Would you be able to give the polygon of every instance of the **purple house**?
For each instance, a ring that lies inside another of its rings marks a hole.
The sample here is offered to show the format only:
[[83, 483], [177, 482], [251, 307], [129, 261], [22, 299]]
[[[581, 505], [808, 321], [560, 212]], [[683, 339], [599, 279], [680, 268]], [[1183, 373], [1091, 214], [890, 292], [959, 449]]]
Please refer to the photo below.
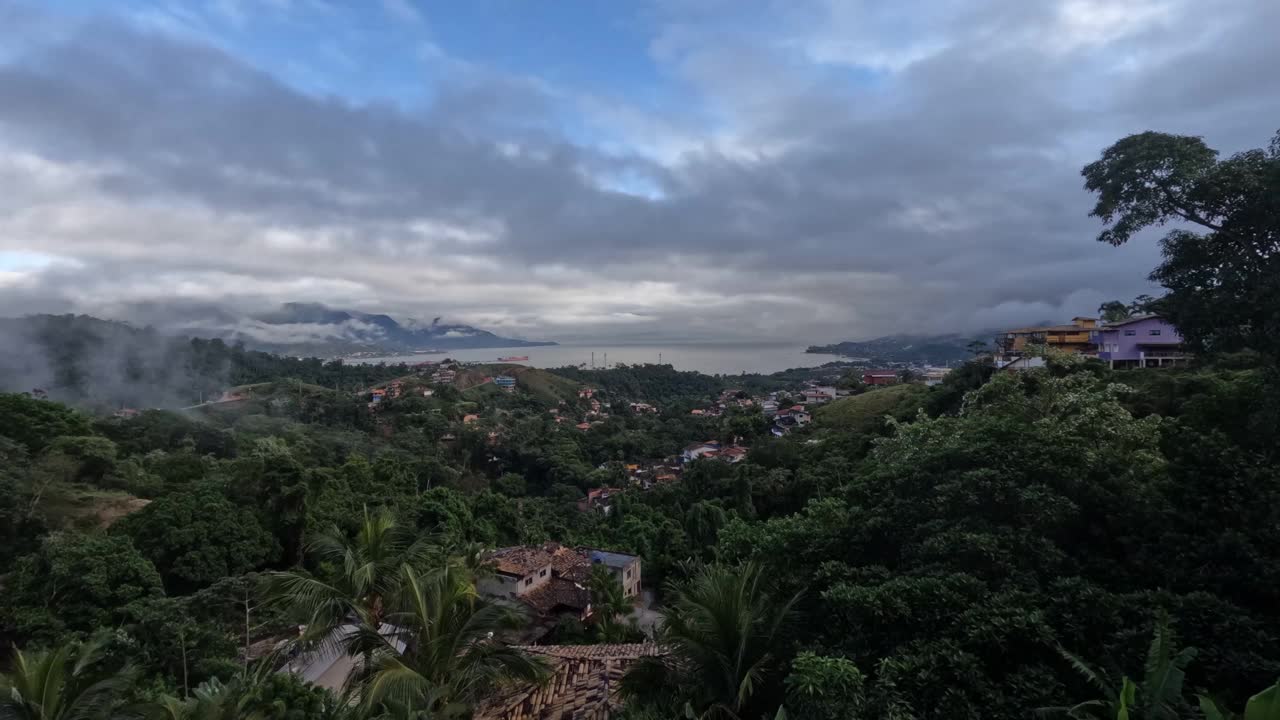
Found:
[[1173, 325], [1157, 315], [1134, 316], [1124, 321], [1109, 323], [1093, 331], [1091, 335], [1098, 348], [1098, 358], [1109, 363], [1114, 368], [1164, 367], [1168, 365], [1185, 364], [1191, 356], [1182, 351], [1183, 338]]

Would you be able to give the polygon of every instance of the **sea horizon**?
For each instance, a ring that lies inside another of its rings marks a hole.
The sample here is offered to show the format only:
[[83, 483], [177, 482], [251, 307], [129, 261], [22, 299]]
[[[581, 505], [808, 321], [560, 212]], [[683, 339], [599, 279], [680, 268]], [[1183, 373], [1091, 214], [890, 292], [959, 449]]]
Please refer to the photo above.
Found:
[[539, 346], [522, 346], [447, 350], [438, 354], [409, 353], [366, 358], [346, 358], [347, 362], [376, 364], [417, 363], [448, 358], [469, 362], [498, 362], [501, 357], [529, 357], [522, 364], [539, 368], [576, 367], [603, 369], [619, 365], [668, 364], [681, 371], [695, 371], [714, 375], [767, 374], [793, 368], [814, 367], [842, 359], [838, 354], [805, 353], [806, 345], [784, 342], [772, 343], [768, 342], [630, 343], [615, 342], [611, 343], [573, 343]]

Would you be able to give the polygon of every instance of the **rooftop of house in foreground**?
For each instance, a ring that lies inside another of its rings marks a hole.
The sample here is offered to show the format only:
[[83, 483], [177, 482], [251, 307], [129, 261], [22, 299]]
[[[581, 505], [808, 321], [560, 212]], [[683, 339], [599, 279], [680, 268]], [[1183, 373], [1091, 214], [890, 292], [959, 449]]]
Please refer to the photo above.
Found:
[[552, 669], [552, 677], [544, 684], [519, 684], [500, 691], [476, 709], [473, 720], [605, 720], [613, 716], [621, 705], [618, 694], [621, 680], [628, 667], [640, 658], [661, 655], [661, 650], [655, 643], [635, 643], [573, 646], [521, 646], [523, 650], [546, 661]]
[[496, 550], [491, 557], [498, 573], [522, 577], [549, 565], [552, 561], [552, 555], [539, 547], [514, 546]]

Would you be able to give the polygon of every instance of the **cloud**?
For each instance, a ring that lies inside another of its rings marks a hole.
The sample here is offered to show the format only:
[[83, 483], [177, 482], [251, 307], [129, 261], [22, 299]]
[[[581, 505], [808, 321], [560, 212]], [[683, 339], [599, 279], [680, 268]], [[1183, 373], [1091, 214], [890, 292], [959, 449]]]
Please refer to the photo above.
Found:
[[[1115, 249], [1097, 244], [1078, 170], [1115, 138], [1149, 128], [1200, 135], [1227, 151], [1265, 144], [1280, 113], [1280, 80], [1256, 68], [1280, 66], [1280, 49], [1265, 30], [1280, 22], [1274, 3], [1143, 0], [1134, 3], [923, 0], [902, 4], [803, 1], [746, 12], [722, 3], [661, 5], [647, 16], [651, 68], [666, 100], [657, 102], [565, 85], [534, 71], [518, 74], [432, 46], [420, 56], [429, 104], [378, 102], [297, 88], [283, 67], [238, 53], [235, 44], [124, 17], [74, 19], [15, 4], [31, 34], [0, 56], [0, 185], [11, 190], [0, 196], [0, 306], [21, 311], [70, 310], [123, 315], [185, 304], [251, 311], [295, 300], [425, 318], [444, 315], [497, 332], [539, 338], [835, 340], [894, 332], [968, 330], [1090, 313], [1101, 300], [1151, 291], [1144, 278], [1159, 256], [1150, 241]], [[251, 31], [255, 14], [242, 1], [215, 7]], [[6, 252], [57, 258], [59, 262], [5, 264]], [[389, 3], [386, 12], [415, 11], [408, 3]]]

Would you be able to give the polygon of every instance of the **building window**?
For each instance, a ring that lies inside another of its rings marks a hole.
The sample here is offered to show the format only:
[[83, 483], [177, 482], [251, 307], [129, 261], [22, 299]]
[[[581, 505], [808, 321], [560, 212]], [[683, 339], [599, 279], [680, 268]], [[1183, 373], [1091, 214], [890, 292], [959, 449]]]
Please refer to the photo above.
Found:
[[627, 569], [625, 573], [625, 578], [630, 579], [632, 575], [632, 571], [631, 569]]
[[529, 577], [525, 579], [524, 583], [527, 587], [528, 586], [532, 584], [533, 578]]
[[1159, 329], [1153, 329], [1149, 331], [1149, 335], [1153, 336], [1157, 336], [1161, 335], [1161, 330]]
[[1136, 330], [1125, 330], [1124, 333], [1125, 336], [1136, 336]]
[[540, 572], [540, 577], [546, 577], [547, 573], [547, 569], [542, 569]]

